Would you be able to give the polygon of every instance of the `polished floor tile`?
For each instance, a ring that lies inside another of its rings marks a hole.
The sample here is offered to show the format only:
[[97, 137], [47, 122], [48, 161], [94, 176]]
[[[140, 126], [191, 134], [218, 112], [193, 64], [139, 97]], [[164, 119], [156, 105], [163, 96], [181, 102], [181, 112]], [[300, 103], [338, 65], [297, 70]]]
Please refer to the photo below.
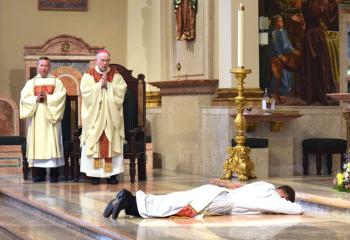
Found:
[[[0, 177], [0, 189], [1, 193], [33, 204], [40, 209], [50, 211], [64, 218], [70, 219], [76, 223], [87, 226], [94, 230], [110, 234], [110, 238], [141, 239], [273, 239], [350, 239], [350, 215], [346, 207], [350, 202], [350, 194], [338, 192], [332, 188], [332, 178], [320, 176], [277, 178], [271, 178], [266, 180], [276, 185], [289, 184], [297, 190], [297, 199], [305, 208], [305, 214], [298, 216], [276, 215], [229, 216], [209, 217], [198, 219], [181, 219], [177, 218], [149, 219], [134, 218], [127, 216], [122, 212], [117, 220], [105, 219], [102, 215], [103, 209], [119, 190], [125, 187], [135, 193], [139, 189], [156, 194], [161, 194], [189, 189], [210, 182], [209, 178], [159, 170], [149, 171], [147, 181], [131, 184], [125, 175], [125, 181], [121, 181], [118, 185], [108, 185], [104, 184], [95, 186], [84, 180], [78, 183], [73, 182], [45, 183], [32, 183], [28, 181], [23, 181], [20, 176], [9, 175]], [[25, 220], [8, 205], [4, 204], [1, 210], [0, 217], [1, 221], [11, 214], [17, 219], [18, 231], [35, 239], [45, 239], [38, 229], [43, 229], [51, 234], [53, 239], [61, 239], [60, 225], [50, 224], [45, 225], [38, 217], [39, 213], [28, 211]], [[75, 229], [70, 234], [80, 234]], [[64, 240], [71, 239], [67, 236]]]

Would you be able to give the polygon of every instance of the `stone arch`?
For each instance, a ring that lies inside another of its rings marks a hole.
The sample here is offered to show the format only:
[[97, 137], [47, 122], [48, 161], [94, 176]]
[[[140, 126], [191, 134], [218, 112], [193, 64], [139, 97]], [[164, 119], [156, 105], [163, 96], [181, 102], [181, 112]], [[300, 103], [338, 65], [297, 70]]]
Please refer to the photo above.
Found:
[[77, 69], [67, 66], [63, 66], [58, 68], [57, 68], [52, 71], [51, 74], [59, 78], [62, 82], [67, 91], [67, 95], [72, 96], [76, 96], [80, 95], [79, 88], [82, 75]]

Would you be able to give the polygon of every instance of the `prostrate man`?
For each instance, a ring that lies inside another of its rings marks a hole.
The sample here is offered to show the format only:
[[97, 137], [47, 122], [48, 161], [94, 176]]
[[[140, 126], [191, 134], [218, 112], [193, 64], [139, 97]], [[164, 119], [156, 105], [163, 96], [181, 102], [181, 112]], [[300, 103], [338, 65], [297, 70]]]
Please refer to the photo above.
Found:
[[271, 184], [262, 181], [249, 184], [233, 189], [229, 189], [210, 184], [201, 186], [188, 191], [176, 192], [163, 195], [157, 195], [147, 194], [142, 191], [138, 191], [135, 196], [125, 189], [121, 190], [117, 195], [107, 206], [103, 214], [107, 219], [111, 214], [113, 219], [117, 218], [121, 210], [125, 209], [125, 214], [145, 218], [179, 216], [194, 217], [202, 214], [207, 215], [254, 214], [272, 213], [289, 214], [303, 214], [302, 207], [295, 202], [295, 193], [293, 189], [286, 185], [276, 188]]
[[81, 172], [92, 178], [92, 184], [100, 184], [100, 178], [107, 178], [107, 183], [112, 184], [117, 184], [116, 175], [124, 171], [123, 162], [124, 121], [123, 118], [123, 101], [127, 86], [121, 75], [116, 71], [109, 68], [110, 54], [105, 50], [100, 50], [96, 57], [96, 66], [83, 75], [80, 86], [82, 97], [82, 104], [81, 115], [83, 128], [81, 138], [82, 153], [81, 156]]
[[41, 182], [46, 181], [46, 168], [50, 168], [50, 182], [58, 182], [59, 172], [57, 167], [64, 165], [64, 160], [62, 139], [61, 126], [61, 121], [63, 117], [66, 95], [66, 91], [61, 81], [57, 78], [49, 74], [50, 68], [50, 60], [46, 57], [40, 57], [37, 66], [37, 75], [33, 78], [27, 81], [21, 92], [20, 105], [20, 119], [28, 118], [27, 147], [27, 157], [29, 165], [32, 169], [33, 182]]

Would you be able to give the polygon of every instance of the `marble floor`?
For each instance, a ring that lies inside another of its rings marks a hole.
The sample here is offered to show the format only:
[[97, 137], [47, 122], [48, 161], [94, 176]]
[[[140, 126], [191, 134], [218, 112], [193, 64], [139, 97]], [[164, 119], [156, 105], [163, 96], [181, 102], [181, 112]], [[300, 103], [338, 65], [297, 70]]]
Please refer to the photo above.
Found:
[[196, 219], [167, 218], [163, 219], [143, 219], [126, 216], [122, 212], [117, 220], [105, 219], [102, 215], [103, 209], [119, 190], [125, 187], [135, 192], [139, 189], [156, 194], [161, 194], [175, 191], [186, 190], [210, 182], [209, 178], [151, 169], [148, 173], [148, 181], [131, 184], [127, 177], [117, 185], [109, 185], [103, 184], [95, 186], [84, 180], [78, 183], [73, 182], [45, 183], [34, 183], [22, 180], [21, 176], [15, 175], [0, 175], [0, 239], [62, 239], [66, 240], [73, 239], [206, 239], [321, 239], [350, 239], [350, 193], [340, 193], [332, 188], [332, 178], [328, 176], [320, 176], [277, 178], [272, 178], [265, 180], [277, 185], [288, 184], [297, 190], [297, 201], [305, 208], [305, 214], [298, 216], [276, 215], [225, 216]]

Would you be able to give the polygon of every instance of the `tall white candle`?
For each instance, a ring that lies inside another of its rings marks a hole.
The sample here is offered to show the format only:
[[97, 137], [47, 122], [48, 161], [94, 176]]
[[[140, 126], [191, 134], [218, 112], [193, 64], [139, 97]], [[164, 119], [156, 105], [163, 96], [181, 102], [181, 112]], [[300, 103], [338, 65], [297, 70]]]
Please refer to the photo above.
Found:
[[237, 63], [238, 67], [243, 67], [244, 65], [244, 15], [245, 9], [241, 2], [238, 10], [238, 34], [237, 55]]

